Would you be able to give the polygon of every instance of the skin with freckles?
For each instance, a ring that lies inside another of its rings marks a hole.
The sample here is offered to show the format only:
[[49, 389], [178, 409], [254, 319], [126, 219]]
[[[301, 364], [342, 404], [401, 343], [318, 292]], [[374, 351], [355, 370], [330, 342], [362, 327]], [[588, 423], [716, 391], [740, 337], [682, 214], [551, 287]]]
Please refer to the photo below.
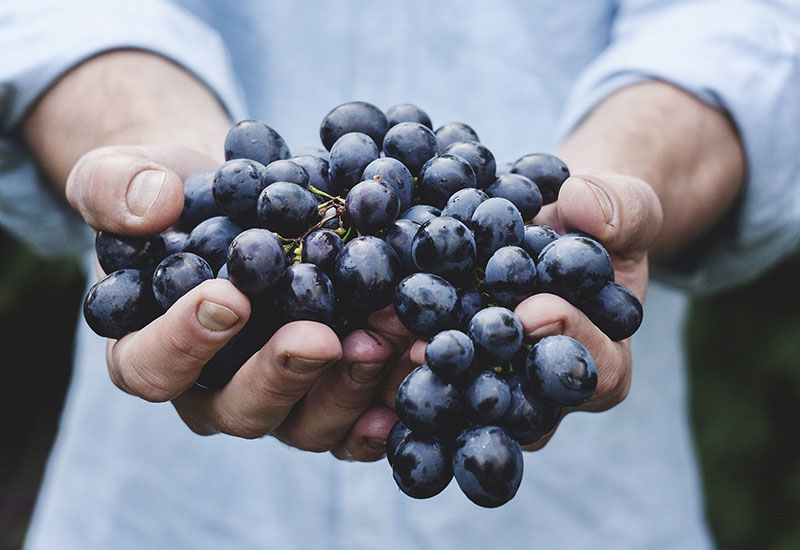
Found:
[[[285, 325], [243, 366], [222, 390], [207, 391], [193, 386], [201, 367], [248, 321], [250, 301], [226, 279], [207, 280], [180, 298], [168, 312], [138, 331], [108, 343], [107, 360], [109, 375], [119, 388], [149, 401], [171, 401], [188, 428], [200, 434], [222, 432], [249, 439], [271, 434], [288, 444], [312, 451], [330, 451], [341, 459], [372, 461], [383, 455], [385, 438], [397, 418], [392, 410], [396, 389], [408, 372], [424, 360], [424, 342], [415, 342], [388, 307], [369, 316], [371, 331], [357, 331], [341, 341], [329, 327], [303, 320]], [[221, 165], [223, 138], [232, 124], [212, 93], [184, 70], [155, 55], [138, 51], [115, 51], [92, 58], [69, 72], [45, 94], [23, 122], [23, 135], [44, 170], [91, 227], [124, 235], [142, 236], [161, 232], [179, 219], [183, 206], [182, 181], [195, 171]], [[646, 294], [649, 256], [664, 257], [679, 250], [722, 217], [742, 188], [745, 160], [735, 131], [726, 116], [666, 83], [649, 82], [619, 90], [600, 105], [575, 129], [557, 153], [575, 174], [562, 185], [557, 203], [545, 205], [534, 220], [563, 231], [582, 231], [599, 239], [610, 253], [616, 281], [631, 289], [642, 301]], [[633, 369], [629, 339], [613, 343], [576, 308], [555, 295], [539, 294], [523, 300], [515, 309], [530, 342], [551, 334], [565, 334], [579, 340], [595, 358], [598, 374], [597, 392], [580, 410], [603, 411], [619, 403], [627, 394]], [[547, 438], [527, 448], [542, 447]], [[116, 117], [98, 116], [113, 111]]]

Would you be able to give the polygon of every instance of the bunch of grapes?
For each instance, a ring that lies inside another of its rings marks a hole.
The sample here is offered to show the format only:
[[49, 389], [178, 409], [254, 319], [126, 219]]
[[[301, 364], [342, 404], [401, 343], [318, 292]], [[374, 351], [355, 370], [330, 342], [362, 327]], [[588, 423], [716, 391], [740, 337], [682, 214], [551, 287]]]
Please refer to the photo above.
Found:
[[176, 225], [161, 234], [135, 238], [98, 231], [95, 246], [100, 265], [107, 274], [91, 288], [84, 302], [85, 320], [98, 335], [117, 339], [145, 326], [203, 280], [226, 277], [252, 301], [249, 323], [205, 365], [196, 383], [207, 389], [223, 388], [243, 363], [284, 324], [301, 319], [328, 324], [341, 336], [367, 326], [367, 315], [390, 305], [412, 334], [428, 340], [424, 364], [410, 373], [398, 388], [395, 405], [399, 420], [387, 439], [387, 457], [400, 490], [414, 498], [429, 498], [441, 492], [454, 476], [466, 496], [480, 506], [497, 507], [514, 497], [522, 477], [521, 445], [532, 444], [555, 428], [564, 408], [579, 406], [592, 396], [597, 383], [597, 370], [589, 352], [577, 340], [557, 334], [531, 344], [524, 341], [522, 325], [512, 310], [522, 301], [537, 292], [555, 293], [579, 308], [614, 341], [630, 337], [642, 321], [642, 306], [632, 292], [613, 281], [611, 258], [600, 243], [585, 233], [559, 235], [549, 227], [530, 222], [545, 204], [554, 202], [569, 170], [561, 160], [549, 154], [528, 154], [502, 169], [471, 127], [461, 122], [448, 122], [434, 131], [428, 115], [415, 105], [401, 104], [384, 111], [367, 102], [349, 102], [327, 113], [319, 129], [324, 149], [309, 149], [293, 157], [282, 136], [261, 121], [245, 120], [232, 127], [225, 140], [225, 162], [215, 170], [197, 172], [184, 181], [184, 208]]

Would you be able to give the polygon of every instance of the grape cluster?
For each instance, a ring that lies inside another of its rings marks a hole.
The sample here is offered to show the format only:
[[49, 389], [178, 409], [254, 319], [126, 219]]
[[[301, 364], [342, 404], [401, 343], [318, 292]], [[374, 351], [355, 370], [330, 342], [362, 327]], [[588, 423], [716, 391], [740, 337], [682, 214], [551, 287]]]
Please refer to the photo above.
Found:
[[387, 439], [387, 457], [400, 490], [414, 498], [429, 498], [444, 489], [453, 477], [469, 499], [484, 507], [499, 507], [513, 497], [522, 479], [521, 445], [534, 443], [553, 429], [565, 408], [579, 406], [592, 396], [598, 380], [593, 358], [579, 342], [566, 336], [550, 336], [531, 344], [524, 341], [522, 324], [512, 311], [524, 299], [538, 292], [555, 293], [579, 308], [614, 341], [627, 338], [640, 326], [642, 307], [633, 293], [613, 281], [612, 261], [602, 245], [587, 234], [559, 234], [531, 221], [545, 204], [554, 202], [569, 170], [561, 160], [549, 154], [528, 154], [502, 170], [470, 125], [451, 121], [434, 130], [428, 115], [412, 104], [396, 105], [385, 112], [367, 102], [350, 102], [332, 109], [319, 126], [323, 149], [309, 149], [293, 157], [282, 136], [261, 121], [245, 120], [231, 128], [224, 143], [226, 161], [215, 170], [199, 171], [184, 180], [184, 208], [175, 226], [155, 236], [129, 237], [98, 231], [95, 246], [100, 265], [107, 274], [91, 288], [83, 304], [86, 321], [101, 337], [118, 338], [145, 326], [205, 279], [226, 278], [251, 299], [251, 320], [205, 366], [196, 384], [209, 389], [223, 388], [240, 366], [286, 322], [309, 319], [330, 325], [341, 337], [366, 325], [368, 314], [390, 305], [411, 333], [428, 341], [424, 364], [411, 372], [397, 389], [395, 407], [399, 420]]

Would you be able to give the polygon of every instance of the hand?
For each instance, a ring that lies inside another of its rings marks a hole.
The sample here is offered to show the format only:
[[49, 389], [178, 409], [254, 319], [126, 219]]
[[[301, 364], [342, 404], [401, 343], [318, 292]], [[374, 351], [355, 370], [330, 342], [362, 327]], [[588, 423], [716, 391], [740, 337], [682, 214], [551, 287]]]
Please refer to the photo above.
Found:
[[[372, 461], [382, 455], [381, 434], [388, 432], [394, 417], [388, 409], [371, 410], [364, 420], [358, 421], [383, 384], [387, 361], [396, 353], [390, 340], [374, 332], [356, 331], [341, 342], [330, 328], [318, 323], [303, 321], [285, 325], [243, 365], [226, 387], [218, 391], [204, 390], [193, 385], [203, 366], [245, 324], [251, 311], [248, 299], [227, 280], [212, 280], [204, 282], [177, 301], [167, 312], [142, 329], [119, 340], [107, 342], [107, 364], [111, 380], [124, 391], [154, 402], [171, 401], [188, 427], [199, 434], [225, 433], [250, 439], [272, 433], [287, 444], [316, 452], [335, 448], [338, 456]], [[96, 149], [81, 157], [69, 174], [66, 189], [68, 200], [92, 227], [121, 234], [146, 235], [161, 232], [177, 220], [183, 205], [182, 180], [196, 170], [217, 166], [220, 162], [190, 149], [168, 146], [118, 146]]]

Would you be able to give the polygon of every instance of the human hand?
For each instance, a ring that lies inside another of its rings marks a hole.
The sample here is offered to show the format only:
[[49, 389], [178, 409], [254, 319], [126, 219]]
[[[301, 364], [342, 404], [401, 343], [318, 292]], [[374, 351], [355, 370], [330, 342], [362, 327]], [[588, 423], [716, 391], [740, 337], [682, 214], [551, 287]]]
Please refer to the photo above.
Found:
[[[386, 363], [396, 353], [390, 340], [374, 332], [356, 331], [341, 342], [331, 329], [319, 323], [300, 321], [283, 326], [239, 371], [222, 390], [210, 391], [193, 386], [203, 366], [247, 321], [251, 310], [247, 297], [226, 280], [209, 280], [194, 288], [148, 326], [117, 341], [108, 341], [107, 364], [111, 380], [124, 391], [154, 402], [171, 401], [188, 427], [201, 435], [221, 432], [250, 439], [272, 433], [287, 444], [316, 452], [336, 448], [336, 455], [365, 460], [378, 458], [383, 452], [379, 445], [369, 445], [375, 429], [392, 420], [389, 410], [371, 412], [367, 422], [357, 422], [381, 386]], [[96, 149], [80, 158], [68, 176], [66, 191], [68, 200], [93, 228], [128, 235], [149, 235], [164, 230], [177, 220], [183, 205], [182, 180], [197, 170], [217, 166], [219, 161], [187, 148], [164, 146], [117, 146]]]

